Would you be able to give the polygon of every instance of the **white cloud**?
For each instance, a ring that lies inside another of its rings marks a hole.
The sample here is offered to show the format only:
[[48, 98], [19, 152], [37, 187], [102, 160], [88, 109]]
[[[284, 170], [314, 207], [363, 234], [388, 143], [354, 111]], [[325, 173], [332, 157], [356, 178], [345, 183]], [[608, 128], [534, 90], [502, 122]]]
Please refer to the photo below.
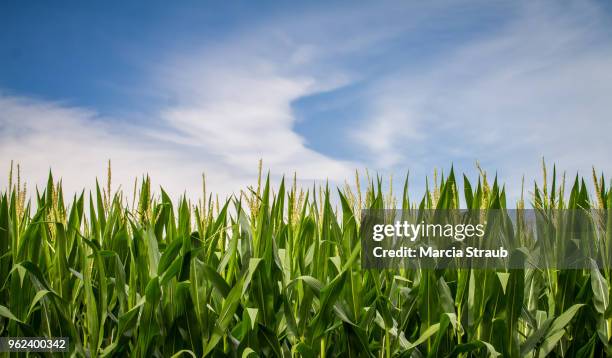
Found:
[[609, 99], [612, 88], [612, 45], [609, 41], [609, 18], [602, 16], [596, 6], [585, 2], [556, 4], [539, 2], [524, 4], [509, 24], [491, 33], [460, 44], [451, 53], [445, 52], [428, 64], [416, 68], [409, 66], [380, 80], [370, 92], [370, 116], [353, 133], [357, 143], [361, 143], [374, 158], [379, 157], [389, 170], [407, 165], [426, 168], [425, 175], [435, 166], [449, 167], [451, 160], [470, 172], [476, 159], [481, 161], [511, 184], [515, 198], [520, 187], [520, 177], [534, 178], [540, 173], [539, 165], [542, 157], [573, 173], [577, 170], [588, 176], [592, 165], [609, 173], [612, 169], [609, 155], [612, 151], [612, 144], [605, 133], [612, 133], [612, 103]]
[[[150, 70], [149, 82], [138, 85], [170, 105], [159, 105], [149, 120], [134, 121], [130, 118], [103, 118], [94, 111], [45, 100], [0, 94], [0, 162], [7, 166], [12, 159], [21, 164], [24, 176], [33, 184], [44, 185], [49, 168], [62, 177], [67, 191], [77, 191], [94, 183], [95, 177], [105, 178], [106, 160], [112, 159], [114, 183], [131, 189], [135, 177], [148, 172], [154, 181], [176, 196], [184, 191], [197, 195], [201, 188], [201, 173], [206, 172], [208, 187], [222, 194], [235, 192], [255, 183], [258, 159], [264, 159], [264, 169], [269, 169], [277, 181], [282, 174], [291, 175], [297, 171], [298, 178], [310, 184], [315, 180], [344, 181], [360, 164], [336, 160], [308, 148], [304, 139], [292, 130], [295, 120], [290, 104], [300, 97], [335, 87], [346, 82], [348, 78], [340, 71], [331, 75], [316, 76], [303, 70], [317, 54], [316, 47], [294, 42], [290, 37], [280, 36], [278, 31], [263, 27], [232, 37], [216, 47], [192, 48], [157, 58], [153, 68], [150, 61], [142, 64], [143, 69]], [[6, 186], [6, 177], [2, 175], [0, 185]]]
[[95, 178], [105, 178], [106, 160], [112, 159], [114, 183], [131, 190], [135, 176], [149, 173], [156, 184], [160, 184], [173, 195], [181, 194], [185, 189], [192, 197], [201, 191], [201, 173], [206, 172], [208, 187], [222, 194], [236, 192], [255, 182], [258, 160], [263, 157], [265, 169], [270, 169], [274, 176], [298, 174], [299, 178], [306, 181], [331, 179], [340, 182], [351, 174], [357, 164], [335, 160], [307, 148], [303, 139], [292, 130], [294, 118], [289, 104], [295, 99], [325, 86], [312, 78], [291, 76], [278, 72], [273, 63], [247, 68], [246, 64], [213, 64], [204, 60], [190, 63], [175, 61], [172, 68], [160, 72], [163, 77], [159, 85], [168, 90], [176, 103], [160, 110], [155, 120], [137, 125], [114, 118], [103, 118], [92, 111], [51, 102], [4, 95], [0, 97], [0, 162], [7, 164], [13, 159], [22, 165], [23, 177], [39, 185], [44, 184], [49, 168], [53, 169], [54, 175], [62, 177], [67, 191], [77, 191], [85, 187], [91, 188]]
[[[299, 73], [299, 67], [307, 60], [303, 55], [304, 48], [300, 46], [277, 47], [264, 44], [253, 46], [241, 39], [234, 42], [185, 58], [172, 57], [157, 69], [158, 76], [155, 80], [161, 92], [166, 92], [177, 103], [159, 112], [162, 122], [180, 135], [170, 139], [178, 143], [191, 146], [198, 153], [217, 156], [226, 164], [236, 168], [249, 168], [261, 158], [276, 174], [297, 172], [302, 179], [313, 180], [327, 179], [342, 181], [357, 164], [333, 159], [307, 148], [305, 140], [294, 131], [295, 118], [290, 104], [301, 97], [329, 89], [342, 84], [346, 81], [341, 75], [324, 78]], [[297, 57], [301, 57], [297, 64], [287, 64], [283, 60]], [[157, 136], [168, 138], [164, 132], [157, 132]]]

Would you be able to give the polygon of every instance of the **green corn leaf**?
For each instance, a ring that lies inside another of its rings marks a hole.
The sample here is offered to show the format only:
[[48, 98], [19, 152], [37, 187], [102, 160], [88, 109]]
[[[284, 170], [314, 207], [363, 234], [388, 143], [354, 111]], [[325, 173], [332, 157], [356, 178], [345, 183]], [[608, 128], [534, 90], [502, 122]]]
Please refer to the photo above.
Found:
[[607, 280], [602, 276], [597, 265], [595, 261], [591, 259], [590, 263], [591, 267], [590, 280], [593, 293], [593, 302], [594, 306], [598, 313], [603, 314], [607, 311], [609, 304], [609, 288]]

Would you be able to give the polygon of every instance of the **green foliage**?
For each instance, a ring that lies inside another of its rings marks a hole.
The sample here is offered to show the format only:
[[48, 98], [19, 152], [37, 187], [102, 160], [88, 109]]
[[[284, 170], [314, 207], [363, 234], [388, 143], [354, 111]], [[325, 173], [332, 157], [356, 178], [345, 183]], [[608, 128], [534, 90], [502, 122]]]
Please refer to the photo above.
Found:
[[[69, 336], [72, 355], [96, 357], [263, 356], [348, 356], [352, 357], [491, 356], [525, 357], [561, 356], [602, 356], [611, 351], [612, 319], [609, 296], [611, 272], [593, 265], [584, 270], [552, 270], [530, 269], [505, 271], [456, 269], [435, 270], [366, 270], [361, 268], [359, 232], [361, 209], [385, 207], [439, 209], [459, 208], [461, 201], [471, 209], [506, 209], [505, 189], [494, 180], [491, 186], [483, 171], [474, 186], [465, 175], [461, 192], [452, 169], [449, 176], [435, 181], [420, 201], [409, 201], [407, 177], [399, 203], [382, 192], [382, 179], [370, 180], [363, 198], [358, 181], [356, 195], [347, 186], [334, 196], [328, 187], [302, 192], [294, 186], [286, 190], [284, 180], [275, 194], [268, 178], [249, 193], [220, 204], [205, 196], [196, 206], [183, 198], [173, 203], [163, 190], [154, 198], [149, 177], [143, 178], [139, 194], [130, 206], [121, 192], [110, 194], [110, 185], [89, 195], [77, 195], [65, 206], [61, 185], [50, 176], [45, 191], [36, 194], [36, 205], [31, 206], [19, 186], [0, 194], [0, 336]], [[533, 206], [545, 216], [556, 208], [610, 208], [612, 193], [596, 175], [596, 200], [590, 200], [584, 181], [576, 177], [567, 199], [554, 171], [552, 184], [534, 185]], [[608, 228], [606, 239], [594, 246], [610, 258], [612, 214], [600, 220]], [[511, 260], [529, 259], [516, 251]]]

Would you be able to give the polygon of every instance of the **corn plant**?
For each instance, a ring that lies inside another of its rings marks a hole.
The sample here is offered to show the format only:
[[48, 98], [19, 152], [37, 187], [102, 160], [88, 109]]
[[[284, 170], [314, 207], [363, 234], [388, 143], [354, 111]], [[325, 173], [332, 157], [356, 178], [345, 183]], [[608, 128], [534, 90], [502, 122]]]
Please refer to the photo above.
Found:
[[[507, 208], [506, 191], [494, 178], [492, 185], [483, 171], [473, 183], [464, 175], [461, 192], [453, 169], [446, 176], [436, 177], [419, 201], [409, 199], [407, 178], [399, 197], [385, 191], [382, 178], [367, 178], [364, 192], [358, 176], [355, 185], [334, 189], [327, 186], [305, 190], [282, 180], [276, 188], [261, 176], [257, 186], [221, 202], [206, 194], [195, 204], [183, 197], [174, 202], [162, 188], [155, 194], [148, 176], [140, 181], [139, 194], [129, 199], [120, 191], [112, 193], [109, 176], [106, 187], [66, 198], [61, 186], [50, 173], [46, 187], [29, 197], [19, 180], [0, 194], [0, 336], [70, 337], [70, 356], [107, 357], [231, 356], [316, 357], [493, 356], [526, 357], [563, 356], [593, 357], [611, 354], [612, 320], [609, 291], [612, 271], [593, 265], [590, 269], [562, 270], [530, 268], [513, 270], [446, 269], [440, 270], [370, 270], [361, 267], [360, 210], [415, 207], [452, 209], [462, 207], [483, 210]], [[601, 177], [594, 176], [595, 194], [589, 194], [584, 180], [577, 176], [567, 194], [554, 169], [550, 184], [544, 169], [544, 183], [535, 184], [529, 204], [546, 216], [557, 208], [612, 208], [612, 192]], [[603, 255], [612, 252], [612, 215], [601, 217], [607, 237], [598, 248]], [[524, 197], [516, 205], [516, 209], [526, 208]]]

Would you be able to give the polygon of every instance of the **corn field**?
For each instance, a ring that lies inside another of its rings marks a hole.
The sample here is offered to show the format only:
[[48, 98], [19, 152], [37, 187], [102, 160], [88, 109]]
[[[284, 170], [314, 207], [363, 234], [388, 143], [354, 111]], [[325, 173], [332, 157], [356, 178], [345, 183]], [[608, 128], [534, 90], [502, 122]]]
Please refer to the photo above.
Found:
[[[545, 214], [552, 209], [612, 208], [612, 192], [602, 176], [565, 182], [565, 176], [548, 175], [544, 167], [544, 178], [531, 186], [517, 203], [507, 203], [505, 188], [482, 171], [477, 179], [457, 178], [452, 168], [446, 176], [435, 177], [422, 197], [412, 200], [408, 194], [408, 179], [397, 195], [379, 178], [360, 178], [340, 188], [320, 187], [301, 189], [291, 180], [272, 187], [268, 178], [223, 202], [204, 192], [196, 204], [184, 198], [173, 202], [162, 189], [155, 190], [147, 176], [140, 180], [132, 198], [112, 189], [109, 181], [92, 192], [66, 197], [61, 184], [49, 176], [47, 187], [29, 195], [19, 180], [0, 195], [0, 337], [70, 337], [70, 355], [80, 357], [262, 356], [279, 357], [468, 357], [493, 356], [516, 357], [600, 357], [611, 353], [612, 315], [609, 292], [612, 270], [597, 267], [573, 270], [534, 269], [500, 270], [451, 269], [437, 270], [363, 270], [359, 232], [361, 209], [424, 207], [430, 209], [524, 209], [527, 205]], [[605, 248], [612, 246], [612, 214], [607, 219]], [[586, 182], [592, 182], [595, 190], [588, 191]]]

